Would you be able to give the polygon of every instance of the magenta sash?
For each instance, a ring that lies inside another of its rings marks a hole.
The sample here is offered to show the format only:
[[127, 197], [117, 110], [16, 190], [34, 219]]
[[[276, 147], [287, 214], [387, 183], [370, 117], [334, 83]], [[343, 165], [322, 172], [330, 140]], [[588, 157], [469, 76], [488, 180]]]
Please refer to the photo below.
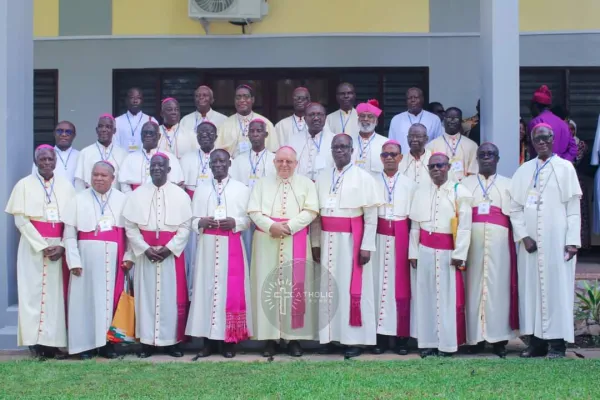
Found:
[[205, 229], [204, 234], [228, 237], [228, 262], [227, 285], [225, 342], [230, 343], [236, 343], [249, 338], [247, 323], [247, 312], [245, 296], [245, 269], [242, 243], [241, 238], [241, 232], [225, 231], [218, 229]]
[[194, 193], [196, 193], [192, 190], [186, 188], [185, 191], [189, 196], [191, 200], [192, 199], [193, 201]]
[[[456, 318], [457, 340], [458, 345], [463, 345], [466, 341], [466, 326], [465, 303], [465, 295], [464, 282], [462, 273], [459, 269], [455, 269], [456, 303]], [[421, 229], [420, 232], [420, 244], [433, 249], [440, 250], [453, 250], [454, 248], [453, 234], [446, 234], [431, 232]]]
[[132, 184], [129, 186], [131, 186], [133, 191], [135, 191], [139, 186], [140, 188], [141, 184]]
[[78, 231], [78, 241], [99, 241], [112, 242], [117, 244], [117, 258], [115, 282], [113, 309], [113, 313], [115, 312], [120, 298], [124, 288], [124, 273], [122, 266], [125, 250], [125, 230], [121, 227], [113, 227], [112, 231], [100, 232], [88, 232]]
[[[55, 223], [30, 220], [31, 223], [34, 227], [40, 234], [43, 238], [57, 238], [62, 239], [64, 230], [64, 224], [59, 222]], [[68, 291], [70, 276], [70, 272], [66, 260], [66, 256], [63, 255], [62, 269], [63, 277], [63, 291], [65, 307], [65, 315], [68, 315], [67, 311], [68, 303]], [[65, 321], [68, 319], [67, 317]]]
[[411, 289], [410, 268], [408, 260], [409, 232], [409, 220], [392, 221], [382, 218], [378, 218], [377, 233], [381, 235], [391, 236], [395, 237], [395, 296], [397, 320], [397, 337], [410, 337], [410, 311]]
[[[185, 265], [185, 257], [182, 253], [180, 257], [173, 256], [175, 260], [176, 280], [177, 314], [177, 340], [182, 342], [185, 338], [185, 329], [187, 321], [187, 317], [189, 304]], [[156, 231], [152, 231], [140, 230], [144, 240], [148, 245], [153, 247], [160, 246], [166, 246], [169, 242], [176, 234], [176, 232], [163, 231], [159, 231], [158, 239], [156, 236]]]
[[353, 217], [331, 217], [321, 216], [322, 231], [333, 233], [351, 233], [353, 244], [352, 271], [350, 287], [350, 293], [351, 301], [349, 322], [350, 326], [362, 326], [361, 304], [362, 288], [362, 267], [359, 263], [360, 255], [360, 249], [362, 241], [364, 229], [364, 221], [363, 216]]
[[478, 214], [478, 207], [473, 207], [472, 220], [473, 223], [489, 223], [501, 226], [508, 229], [508, 241], [510, 260], [510, 304], [509, 321], [511, 329], [515, 330], [519, 329], [518, 289], [518, 275], [516, 249], [513, 237], [512, 228], [509, 217], [503, 214], [500, 208], [495, 206], [490, 206], [490, 213], [482, 215]]
[[[292, 293], [293, 297], [292, 304], [292, 322], [291, 320], [292, 329], [299, 329], [304, 327], [304, 319], [306, 311], [305, 286], [306, 260], [307, 255], [306, 250], [308, 234], [308, 227], [306, 227], [292, 235]], [[276, 222], [287, 222], [288, 219], [268, 217]], [[257, 227], [257, 230], [264, 233], [261, 229]]]

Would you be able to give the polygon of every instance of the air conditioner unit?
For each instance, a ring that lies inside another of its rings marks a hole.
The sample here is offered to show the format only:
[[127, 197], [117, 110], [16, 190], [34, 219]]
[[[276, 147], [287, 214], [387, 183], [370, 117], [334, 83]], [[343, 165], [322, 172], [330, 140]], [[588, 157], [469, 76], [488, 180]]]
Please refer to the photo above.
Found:
[[189, 6], [189, 18], [205, 20], [250, 21], [258, 21], [268, 14], [268, 5], [266, 0], [188, 0]]

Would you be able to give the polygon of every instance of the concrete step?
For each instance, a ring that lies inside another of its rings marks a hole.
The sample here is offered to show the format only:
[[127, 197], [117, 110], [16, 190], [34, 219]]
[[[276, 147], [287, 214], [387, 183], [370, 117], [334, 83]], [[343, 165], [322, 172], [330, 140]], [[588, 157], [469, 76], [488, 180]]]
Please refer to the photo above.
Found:
[[14, 350], [18, 349], [17, 342], [17, 324], [11, 325], [0, 328], [0, 350]]

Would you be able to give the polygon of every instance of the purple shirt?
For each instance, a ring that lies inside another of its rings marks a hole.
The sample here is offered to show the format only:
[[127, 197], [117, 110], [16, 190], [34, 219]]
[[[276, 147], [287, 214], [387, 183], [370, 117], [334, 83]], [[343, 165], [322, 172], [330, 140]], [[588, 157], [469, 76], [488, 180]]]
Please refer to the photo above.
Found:
[[[549, 110], [545, 110], [536, 117], [531, 120], [528, 125], [528, 134], [531, 139], [531, 131], [536, 124], [545, 123], [551, 126], [554, 134], [553, 152], [562, 158], [571, 162], [575, 160], [578, 151], [576, 142], [570, 131], [567, 123], [555, 115]], [[531, 160], [538, 155], [530, 142], [529, 147]]]

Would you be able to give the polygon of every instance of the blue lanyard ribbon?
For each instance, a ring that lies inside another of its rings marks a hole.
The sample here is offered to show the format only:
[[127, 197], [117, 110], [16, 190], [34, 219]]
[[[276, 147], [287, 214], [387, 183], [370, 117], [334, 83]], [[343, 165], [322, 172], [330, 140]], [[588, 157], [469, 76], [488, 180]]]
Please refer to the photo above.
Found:
[[351, 110], [345, 122], [344, 122], [342, 109], [339, 111], [340, 117], [340, 119], [342, 127], [342, 132], [339, 133], [345, 133], [345, 129], [351, 117], [353, 110]]
[[489, 194], [488, 196], [489, 191], [494, 184], [497, 176], [497, 174], [495, 174], [493, 179], [491, 183], [485, 188], [478, 174], [477, 177], [477, 178], [483, 194], [484, 199], [489, 199]]
[[[245, 128], [242, 123], [243, 119], [244, 118], [240, 118], [239, 114], [238, 116], [238, 121], [242, 135], [242, 136], [246, 137], [248, 135], [249, 123], [248, 124]], [[251, 118], [249, 118], [249, 121], [252, 121], [254, 118], [254, 116], [253, 113]]]
[[68, 154], [66, 162], [64, 160], [61, 155], [59, 151], [55, 149], [55, 152], [56, 154], [59, 158], [64, 167], [65, 172], [66, 171], [68, 167], [69, 160], [73, 150], [73, 148], [71, 147]]
[[447, 146], [450, 150], [452, 154], [452, 157], [455, 157], [458, 147], [462, 138], [462, 134], [459, 133], [460, 136], [457, 142], [455, 147], [453, 149], [451, 146], [444, 135], [442, 135], [442, 137], [444, 140]]
[[322, 133], [321, 131], [320, 136], [321, 134], [318, 145], [317, 143], [314, 138], [314, 137], [311, 136], [311, 139], [313, 143], [317, 149], [317, 154], [320, 154], [320, 148], [322, 143], [323, 135], [323, 131]]
[[331, 184], [330, 193], [336, 193], [335, 189], [340, 181], [344, 175], [352, 166], [352, 164], [349, 164], [349, 166], [341, 172], [340, 176], [335, 181], [335, 183], [334, 184], [335, 174], [336, 168], [333, 168], [332, 173], [332, 179]]
[[126, 114], [131, 130], [131, 134], [133, 138], [143, 118], [143, 114], [140, 110], [140, 116], [137, 124], [135, 128], [136, 129], [134, 129], [128, 114]]
[[204, 175], [208, 166], [209, 162], [206, 162], [204, 161], [203, 152], [202, 150], [199, 150], [198, 153], [201, 170], [202, 175]]
[[541, 167], [539, 167], [539, 165], [536, 160], [536, 169], [534, 177], [534, 188], [538, 187], [537, 186], [538, 181], [539, 177], [539, 174], [546, 166], [551, 160], [554, 155], [553, 155], [545, 161]]
[[[251, 157], [252, 155], [252, 151], [249, 152], [249, 160], [253, 176], [256, 176], [256, 172], [260, 163], [266, 152], [266, 149], [264, 149], [260, 154], [258, 157], [256, 164], [253, 164], [252, 161]], [[263, 176], [265, 176], [265, 172], [267, 171], [263, 171]]]
[[38, 179], [44, 190], [46, 198], [47, 198], [47, 204], [49, 204], [52, 202], [52, 198], [54, 183], [55, 181], [52, 177], [52, 182], [50, 187], [50, 191], [49, 193], [46, 187], [46, 186], [40, 177], [38, 175]]
[[95, 199], [99, 206], [101, 211], [101, 215], [104, 216], [104, 212], [107, 205], [108, 205], [110, 198], [111, 193], [112, 195], [112, 188], [109, 192], [109, 193], [105, 202], [101, 202], [101, 201], [97, 196], [94, 190], [91, 191], [94, 199]]
[[359, 149], [360, 159], [363, 159], [363, 155], [369, 148], [371, 144], [375, 137], [375, 133], [373, 133], [367, 143], [365, 147], [363, 149], [362, 144], [363, 142], [362, 137], [359, 136]]
[[220, 192], [216, 189], [215, 182], [214, 184], [215, 179], [213, 179], [212, 182], [213, 189], [217, 197], [217, 203], [219, 207], [221, 204], [221, 196], [229, 182], [229, 179], [227, 182], [223, 187], [221, 191]]
[[96, 142], [96, 146], [99, 152], [102, 161], [106, 161], [110, 160], [114, 146], [111, 142], [110, 149], [110, 150], [107, 157], [105, 159], [105, 155], [103, 151], [101, 150], [99, 144], [98, 146], [98, 142]]
[[[199, 124], [198, 121], [198, 115], [200, 115], [201, 114], [197, 111], [196, 110], [195, 117], [195, 125], [194, 132], [195, 132]], [[200, 123], [204, 123], [203, 122], [208, 120], [208, 118], [202, 117]]]
[[[304, 129], [300, 129], [296, 120], [296, 116], [294, 115], [292, 115], [293, 124], [292, 128], [295, 125], [297, 131], [300, 132]], [[306, 127], [306, 124], [303, 126]]]
[[176, 141], [177, 135], [179, 131], [180, 125], [178, 124], [175, 132], [173, 135], [173, 139], [170, 139], [167, 133], [166, 127], [163, 126], [163, 130], [164, 134], [165, 137], [168, 142], [171, 152], [173, 152], [173, 142]]
[[[408, 118], [411, 125], [415, 124], [414, 123], [411, 116], [410, 112], [407, 111]], [[419, 119], [417, 122], [417, 123], [421, 123], [422, 118], [424, 113], [425, 112], [421, 111]]]
[[388, 180], [383, 172], [381, 174], [384, 184], [388, 194], [388, 204], [393, 204], [393, 195], [395, 186], [399, 176], [399, 172], [397, 172], [393, 183], [391, 187], [388, 184]]

